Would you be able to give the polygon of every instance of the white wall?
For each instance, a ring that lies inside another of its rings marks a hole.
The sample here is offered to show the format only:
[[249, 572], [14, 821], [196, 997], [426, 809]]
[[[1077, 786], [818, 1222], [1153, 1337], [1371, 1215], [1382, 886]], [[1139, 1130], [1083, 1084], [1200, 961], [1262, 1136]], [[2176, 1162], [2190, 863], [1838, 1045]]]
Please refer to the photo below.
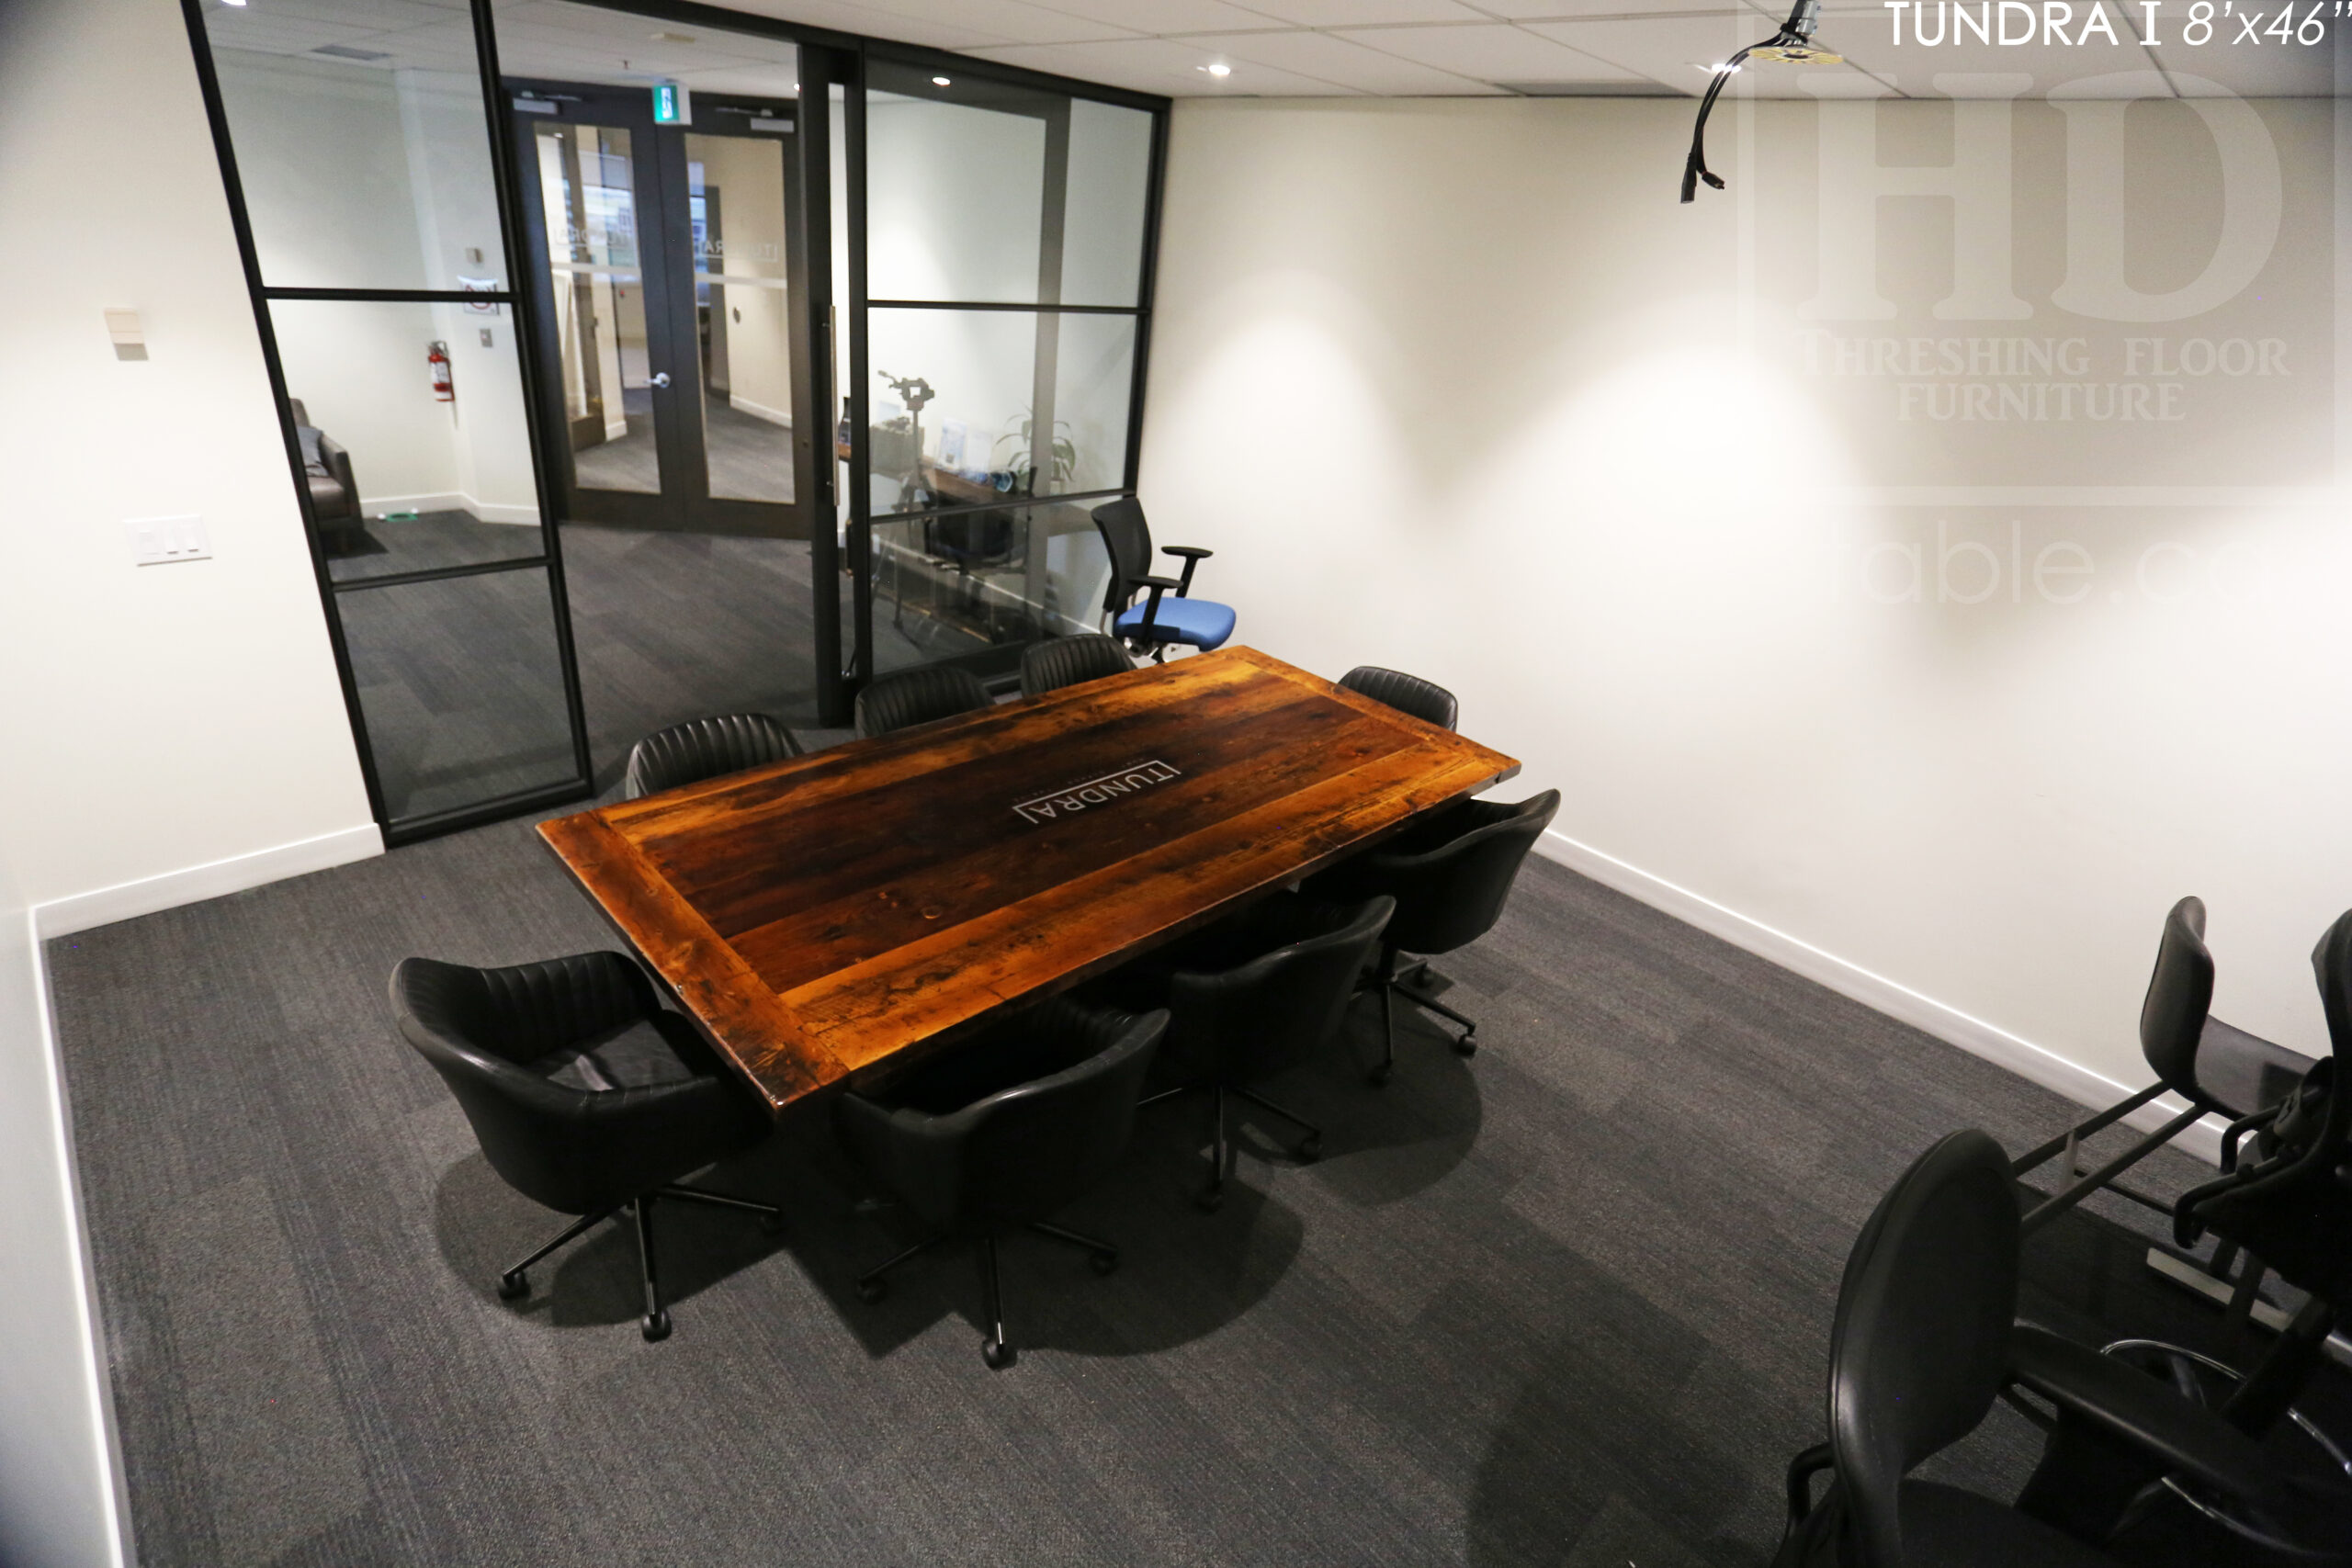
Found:
[[[2082, 1096], [2146, 1080], [2132, 1031], [2163, 912], [2187, 892], [2210, 904], [2222, 1017], [2314, 1053], [2324, 1044], [2306, 952], [2351, 896], [2351, 617], [2338, 479], [2335, 157], [2328, 103], [2188, 105], [1970, 107], [1770, 104], [1717, 116], [1715, 160], [1735, 191], [1678, 206], [1687, 102], [1599, 102], [1180, 103], [1174, 118], [1142, 489], [1160, 538], [1216, 547], [1200, 589], [1238, 606], [1241, 639], [1330, 675], [1364, 661], [1415, 670], [1458, 691], [1467, 731], [1526, 760], [1520, 791], [1564, 789], [1555, 850], [1654, 899]], [[2086, 379], [2141, 384], [2177, 421], [1935, 422], [1922, 408], [1962, 381], [2021, 382], [1939, 367], [1939, 338], [2079, 337]], [[2279, 340], [2287, 377], [2164, 377], [2127, 338]], [[2113, 233], [2131, 292], [2182, 296], [2127, 321], [2095, 287], [2101, 234]], [[1847, 200], [1869, 180], [1947, 182], [1947, 194]], [[2118, 124], [2123, 173], [2066, 172]], [[2189, 298], [2234, 244], [2244, 277]], [[1952, 164], [1962, 174], [1871, 175], [1876, 164]], [[1983, 299], [1987, 257], [2008, 274], [2007, 300]], [[1854, 376], [1822, 333], [1865, 342]], [[2278, 187], [2264, 209], [2262, 147]]]
[[[0, 291], [0, 337], [18, 363], [40, 367], [0, 385], [0, 540], [9, 563], [0, 591], [0, 823], [10, 835], [21, 892], [52, 931], [178, 902], [378, 849], [183, 24], [171, 0], [113, 0], [102, 6], [22, 0], [6, 8], [11, 38], [0, 62], [0, 231], [9, 235], [9, 288]], [[122, 520], [194, 513], [207, 521], [213, 559], [135, 567]], [[101, 313], [111, 306], [141, 311], [151, 358], [117, 360]]]

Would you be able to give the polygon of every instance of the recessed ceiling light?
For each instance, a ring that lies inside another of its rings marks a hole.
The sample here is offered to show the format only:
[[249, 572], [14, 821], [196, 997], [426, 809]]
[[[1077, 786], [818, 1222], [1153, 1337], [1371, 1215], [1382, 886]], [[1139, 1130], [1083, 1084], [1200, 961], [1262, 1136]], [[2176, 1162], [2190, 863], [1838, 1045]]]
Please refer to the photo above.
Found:
[[247, 4], [247, 0], [221, 0], [222, 6], [236, 8], [243, 8]]
[[932, 78], [933, 85], [944, 87], [952, 85], [951, 79], [943, 75], [938, 75]]
[[1231, 73], [1231, 66], [1222, 61], [1203, 65], [1196, 68], [1218, 78], [1224, 78]]
[[690, 44], [695, 41], [694, 35], [665, 31], [660, 31], [648, 35], [652, 40], [683, 44]]
[[1728, 71], [1733, 73], [1737, 73], [1742, 67], [1738, 65], [1727, 65], [1722, 62], [1704, 64], [1693, 62], [1692, 68], [1712, 74], [1720, 72]]

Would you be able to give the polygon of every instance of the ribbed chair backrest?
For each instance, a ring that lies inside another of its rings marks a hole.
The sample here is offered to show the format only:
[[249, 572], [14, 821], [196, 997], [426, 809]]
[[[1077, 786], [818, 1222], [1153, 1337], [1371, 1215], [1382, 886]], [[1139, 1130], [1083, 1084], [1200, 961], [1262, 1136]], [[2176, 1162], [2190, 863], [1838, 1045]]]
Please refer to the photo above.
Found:
[[1112, 569], [1103, 608], [1113, 614], [1125, 607], [1133, 596], [1137, 580], [1152, 574], [1153, 549], [1149, 529], [1140, 502], [1132, 498], [1123, 498], [1094, 508], [1091, 516], [1105, 547]]
[[1471, 801], [1453, 808], [1447, 820], [1459, 824], [1459, 830], [1443, 843], [1414, 852], [1372, 852], [1363, 857], [1370, 882], [1396, 899], [1397, 908], [1386, 929], [1386, 940], [1406, 952], [1427, 954], [1444, 953], [1482, 937], [1498, 919], [1525, 857], [1555, 814], [1561, 798], [1555, 789], [1515, 804]]
[[1034, 644], [1023, 651], [1020, 670], [1021, 689], [1024, 696], [1034, 696], [1069, 685], [1131, 671], [1134, 663], [1117, 639], [1108, 636], [1091, 634], [1053, 638]]
[[1076, 1050], [1085, 1054], [1069, 1068], [993, 1094], [944, 1119], [943, 1131], [962, 1132], [963, 1202], [968, 1212], [1003, 1220], [1023, 1221], [1049, 1215], [1107, 1176], [1127, 1146], [1143, 1080], [1169, 1022], [1165, 1010], [1138, 1015], [1091, 1011], [1057, 1001], [1046, 1005], [1043, 1028], [1077, 1031]]
[[390, 998], [401, 1033], [449, 1086], [493, 1169], [518, 1191], [553, 1209], [574, 1213], [599, 1213], [746, 1145], [764, 1132], [763, 1113], [733, 1082], [712, 1075], [625, 1089], [586, 1089], [555, 1082], [532, 1066], [556, 1052], [613, 1032], [659, 1010], [651, 984], [632, 960], [606, 951], [492, 970], [414, 957], [401, 961], [390, 978]]
[[1340, 678], [1337, 684], [1448, 730], [1455, 728], [1459, 706], [1453, 694], [1438, 684], [1405, 672], [1372, 666], [1358, 666]]
[[2182, 897], [2167, 914], [2139, 1024], [2144, 1058], [2173, 1091], [2199, 1103], [2207, 1102], [2197, 1081], [2197, 1057], [2214, 988], [2216, 968], [2204, 939], [2206, 910], [2199, 898]]
[[986, 689], [971, 671], [955, 666], [927, 665], [880, 677], [860, 691], [854, 704], [854, 722], [860, 737], [875, 737], [964, 713], [983, 709], [991, 705]]
[[2019, 1213], [2007, 1155], [1990, 1135], [1971, 1129], [1948, 1135], [1919, 1157], [1881, 1201], [1855, 1243], [1843, 1275], [1833, 1331], [1828, 1393], [1830, 1445], [1856, 1551], [1844, 1568], [1900, 1568], [1905, 1561], [1897, 1499], [1905, 1473], [1975, 1428], [1987, 1414], [2007, 1374], [2018, 1286]]
[[788, 728], [763, 713], [741, 713], [702, 717], [663, 729], [639, 741], [629, 754], [624, 782], [623, 799], [630, 799], [805, 754], [803, 749]]
[[1238, 965], [1214, 972], [1179, 970], [1170, 984], [1169, 1055], [1188, 1065], [1207, 1064], [1226, 1081], [1253, 1081], [1295, 1065], [1320, 1051], [1335, 1034], [1369, 956], [1396, 906], [1385, 895], [1355, 904], [1323, 904], [1288, 895], [1245, 929], [1267, 948]]

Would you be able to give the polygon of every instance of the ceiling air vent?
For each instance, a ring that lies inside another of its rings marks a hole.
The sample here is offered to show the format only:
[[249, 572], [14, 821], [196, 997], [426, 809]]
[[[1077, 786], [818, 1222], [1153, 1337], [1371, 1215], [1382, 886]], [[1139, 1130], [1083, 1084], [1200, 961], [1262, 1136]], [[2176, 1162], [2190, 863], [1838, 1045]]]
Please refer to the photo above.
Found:
[[1488, 84], [1514, 95], [1532, 97], [1676, 97], [1688, 96], [1652, 82], [1617, 79], [1600, 81], [1498, 81]]

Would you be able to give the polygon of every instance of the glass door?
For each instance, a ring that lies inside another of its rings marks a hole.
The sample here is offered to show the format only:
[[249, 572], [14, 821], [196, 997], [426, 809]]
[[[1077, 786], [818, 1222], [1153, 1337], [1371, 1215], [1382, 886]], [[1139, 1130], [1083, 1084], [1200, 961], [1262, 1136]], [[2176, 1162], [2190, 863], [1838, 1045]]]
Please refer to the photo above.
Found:
[[811, 460], [800, 411], [807, 380], [807, 317], [797, 263], [798, 152], [794, 101], [695, 97], [693, 128], [654, 125], [648, 93], [592, 84], [508, 80], [512, 124], [526, 189], [525, 210], [551, 427], [565, 433], [555, 477], [564, 520], [703, 533], [808, 538], [797, 468]]

